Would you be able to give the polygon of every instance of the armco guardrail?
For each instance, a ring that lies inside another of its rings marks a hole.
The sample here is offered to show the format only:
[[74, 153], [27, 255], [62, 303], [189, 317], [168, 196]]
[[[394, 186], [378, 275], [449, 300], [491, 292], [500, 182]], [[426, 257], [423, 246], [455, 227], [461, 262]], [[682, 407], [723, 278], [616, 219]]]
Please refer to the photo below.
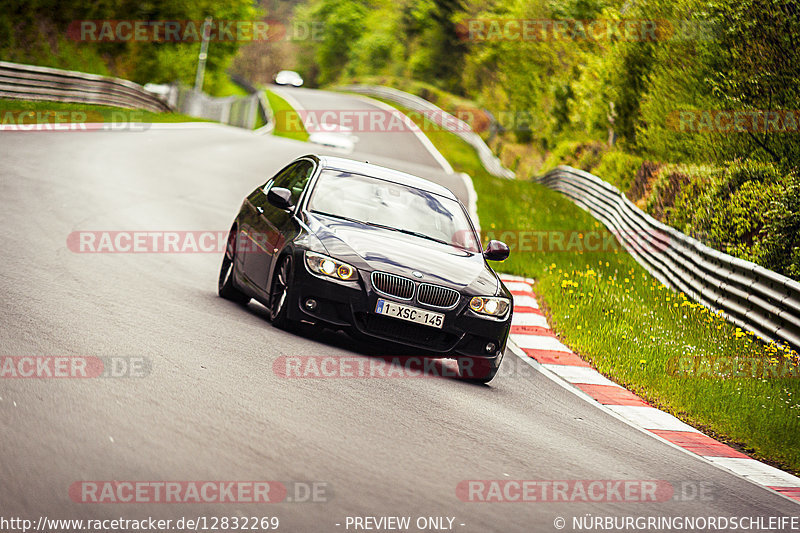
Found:
[[145, 110], [155, 112], [167, 112], [172, 110], [165, 101], [146, 91], [140, 85], [127, 80], [59, 69], [0, 61], [0, 97], [13, 99], [42, 100], [95, 104]]
[[180, 112], [191, 116], [204, 118], [247, 129], [255, 128], [257, 113], [268, 127], [259, 130], [270, 131], [273, 124], [271, 109], [262, 91], [256, 91], [245, 97], [232, 96], [219, 98], [210, 96], [180, 84], [172, 84], [170, 88], [167, 100], [171, 106]]
[[475, 148], [483, 165], [492, 175], [509, 179], [514, 179], [515, 175], [512, 171], [504, 167], [478, 134], [472, 131], [469, 125], [451, 115], [432, 103], [412, 94], [388, 87], [356, 84], [337, 87], [338, 90], [352, 92], [385, 99], [421, 113], [427, 113], [431, 120], [460, 137], [466, 142]]
[[710, 248], [696, 240], [656, 220], [639, 209], [613, 186], [592, 174], [566, 166], [560, 166], [537, 180], [543, 184], [566, 195], [606, 225], [640, 264], [661, 282], [713, 310], [720, 311], [733, 323], [756, 334], [766, 340], [788, 344], [796, 350], [800, 350], [800, 283], [750, 262], [739, 259]]
[[[648, 272], [668, 287], [681, 292], [710, 309], [721, 312], [731, 322], [767, 340], [786, 344], [800, 352], [800, 283], [750, 262], [739, 259], [710, 248], [696, 240], [656, 220], [639, 209], [612, 185], [589, 173], [566, 166], [561, 166], [536, 180], [544, 185], [561, 192], [588, 211], [615, 233], [623, 246]], [[422, 98], [387, 87], [363, 85], [349, 85], [337, 89], [383, 98], [420, 112], [433, 111], [432, 117], [448, 117], [444, 111]], [[487, 170], [496, 176], [513, 177], [514, 173], [503, 167], [482, 140], [467, 127], [450, 128], [458, 119], [450, 116], [441, 125], [475, 146]]]
[[170, 105], [180, 112], [191, 116], [204, 118], [247, 129], [254, 129], [256, 116], [260, 103], [257, 93], [246, 97], [238, 97], [234, 96], [218, 98], [210, 96], [180, 84], [173, 84], [167, 99]]

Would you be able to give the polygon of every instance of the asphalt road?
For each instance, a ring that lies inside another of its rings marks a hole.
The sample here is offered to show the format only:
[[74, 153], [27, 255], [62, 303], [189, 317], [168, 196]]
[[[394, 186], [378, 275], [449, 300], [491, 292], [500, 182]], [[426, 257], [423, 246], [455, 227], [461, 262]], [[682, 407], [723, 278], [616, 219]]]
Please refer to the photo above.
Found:
[[288, 87], [270, 87], [279, 95], [289, 100], [293, 107], [300, 109], [303, 120], [318, 126], [322, 124], [339, 124], [351, 127], [358, 140], [356, 149], [361, 152], [404, 161], [427, 167], [442, 169], [440, 161], [420, 141], [421, 132], [416, 136], [409, 127], [398, 120], [392, 120], [398, 116], [387, 112], [387, 107], [377, 101], [354, 95], [318, 90]]
[[[314, 150], [305, 144], [224, 128], [196, 128], [133, 132], [53, 133], [0, 133], [0, 219], [3, 266], [0, 276], [0, 355], [145, 357], [151, 369], [146, 377], [82, 379], [2, 379], [0, 389], [0, 517], [62, 518], [278, 516], [282, 531], [345, 531], [346, 516], [450, 516], [457, 531], [551, 532], [557, 515], [567, 518], [586, 515], [776, 516], [797, 514], [797, 505], [658, 441], [601, 412], [538, 373], [510, 374], [516, 358], [507, 353], [503, 374], [486, 387], [449, 379], [285, 379], [272, 371], [279, 356], [371, 356], [375, 351], [337, 333], [305, 331], [300, 336], [272, 329], [263, 307], [251, 304], [244, 309], [215, 296], [220, 257], [218, 253], [86, 254], [70, 251], [67, 235], [80, 230], [227, 230], [243, 197], [293, 157]], [[71, 501], [68, 490], [73, 483], [88, 480], [147, 481], [258, 480], [325, 483], [327, 501], [314, 503], [236, 504], [90, 504]], [[471, 503], [459, 501], [455, 490], [460, 481], [484, 479], [561, 480], [658, 480], [704, 484], [712, 489], [707, 498], [655, 503]], [[409, 163], [389, 162], [443, 182], [451, 180], [416, 151]], [[404, 157], [377, 134], [369, 143], [382, 148], [372, 161]]]

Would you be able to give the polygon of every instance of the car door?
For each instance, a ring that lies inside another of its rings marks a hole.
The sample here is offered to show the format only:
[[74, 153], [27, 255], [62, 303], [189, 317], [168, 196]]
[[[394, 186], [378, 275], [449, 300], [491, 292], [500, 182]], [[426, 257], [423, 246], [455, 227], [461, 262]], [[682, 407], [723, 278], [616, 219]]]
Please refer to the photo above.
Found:
[[267, 200], [267, 192], [277, 178], [282, 180], [295, 169], [297, 163], [293, 162], [285, 167], [262, 186], [258, 188], [247, 197], [241, 218], [240, 239], [242, 239], [241, 254], [242, 260], [240, 266], [246, 282], [252, 289], [257, 290], [263, 289], [263, 285], [259, 286], [258, 280], [269, 265], [270, 250], [267, 235], [264, 230], [265, 224], [263, 218], [270, 205]]
[[264, 295], [268, 294], [271, 268], [275, 257], [283, 248], [287, 242], [297, 234], [297, 228], [292, 219], [293, 212], [280, 209], [267, 202], [267, 194], [272, 187], [281, 187], [292, 191], [292, 203], [297, 206], [303, 190], [313, 172], [314, 164], [309, 160], [300, 160], [288, 166], [263, 187], [252, 194], [253, 218], [249, 239], [252, 244], [252, 251], [245, 256], [244, 265], [245, 274], [255, 286], [256, 290]]

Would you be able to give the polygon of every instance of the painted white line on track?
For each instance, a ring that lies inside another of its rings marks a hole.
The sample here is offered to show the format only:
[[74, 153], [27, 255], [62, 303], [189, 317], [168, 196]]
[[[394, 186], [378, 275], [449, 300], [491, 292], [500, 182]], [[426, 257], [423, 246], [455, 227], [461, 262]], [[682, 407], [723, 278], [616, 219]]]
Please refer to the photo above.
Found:
[[533, 296], [519, 295], [514, 295], [514, 305], [517, 306], [528, 307], [532, 308], [537, 309], [539, 308], [537, 300]]
[[[430, 140], [407, 115], [401, 113], [404, 118], [404, 122], [409, 129], [418, 139], [447, 174], [455, 174], [454, 170], [446, 158], [438, 151]], [[360, 95], [356, 95], [347, 93], [342, 93], [353, 98], [362, 100], [362, 101], [385, 111], [394, 112], [400, 112], [397, 108], [378, 100]], [[478, 219], [476, 214], [475, 220]]]
[[503, 273], [499, 276], [505, 281], [519, 281], [526, 282], [532, 285], [532, 284], [536, 283], [534, 279], [510, 274]]
[[468, 174], [461, 172], [460, 175], [464, 183], [464, 185], [467, 191], [467, 207], [468, 211], [476, 230], [480, 234], [481, 229], [477, 210], [477, 193], [474, 187], [473, 180]]
[[527, 292], [533, 294], [532, 288], [528, 283], [520, 281], [505, 281], [504, 283], [510, 291], [514, 291]]
[[186, 130], [190, 129], [227, 128], [246, 133], [252, 132], [249, 130], [215, 122], [163, 122], [149, 123], [83, 123], [33, 124], [0, 124], [0, 131], [39, 132], [81, 132], [104, 131], [139, 133], [151, 130]]
[[551, 336], [516, 334], [512, 333], [511, 337], [520, 348], [528, 349], [547, 350], [557, 351], [567, 353], [571, 353], [571, 351], [555, 337]]
[[655, 408], [646, 406], [622, 405], [607, 405], [606, 407], [645, 429], [678, 431], [682, 431], [700, 433], [698, 430], [687, 424], [670, 414]]
[[800, 487], [800, 479], [788, 473], [753, 459], [747, 458], [717, 457], [705, 457], [710, 461], [715, 464], [761, 485], [769, 486], [790, 487]]
[[742, 471], [750, 467], [741, 463], [731, 462], [731, 458], [725, 458], [701, 456], [683, 447], [671, 442], [623, 417], [599, 402], [589, 395], [555, 373], [550, 369], [558, 365], [543, 365], [526, 354], [510, 339], [508, 345], [508, 349], [521, 360], [548, 379], [612, 417], [640, 432], [676, 450], [722, 469], [731, 474], [794, 503], [798, 501], [786, 495], [768, 488], [772, 486], [797, 486], [793, 483], [800, 483], [800, 479], [785, 472], [778, 471], [794, 479], [788, 479], [782, 476], [776, 479], [768, 478], [759, 478], [771, 482], [780, 480], [780, 483], [766, 485], [757, 481], [752, 477], [748, 477], [733, 469], [737, 468]]
[[512, 326], [536, 326], [545, 328], [549, 327], [545, 316], [537, 313], [514, 313], [512, 317]]
[[542, 366], [546, 368], [556, 375], [568, 382], [574, 384], [580, 384], [603, 385], [620, 387], [619, 385], [610, 380], [593, 369], [589, 367], [583, 367], [568, 365], [543, 364]]

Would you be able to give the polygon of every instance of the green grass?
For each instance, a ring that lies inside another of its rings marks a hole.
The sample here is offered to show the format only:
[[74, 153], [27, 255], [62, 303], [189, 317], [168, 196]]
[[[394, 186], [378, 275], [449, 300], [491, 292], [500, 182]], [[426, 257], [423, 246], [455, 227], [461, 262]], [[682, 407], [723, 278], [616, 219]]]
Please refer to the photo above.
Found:
[[[81, 112], [86, 114], [85, 122], [91, 122], [112, 121], [116, 123], [127, 122], [159, 123], [174, 122], [207, 122], [209, 120], [176, 113], [160, 113], [107, 106], [78, 103], [0, 99], [0, 122], [6, 122], [11, 119], [7, 112], [26, 111], [45, 112], [49, 111], [60, 112]], [[71, 120], [74, 115], [66, 115], [67, 120]]]
[[[568, 247], [571, 238], [580, 239], [594, 234], [609, 236], [597, 221], [560, 194], [534, 182], [497, 179], [486, 172], [473, 149], [455, 135], [416, 121], [456, 170], [471, 174], [478, 197], [478, 212], [485, 237], [511, 237], [512, 256], [496, 266], [499, 271], [536, 278], [536, 293], [547, 310], [549, 322], [565, 343], [605, 375], [649, 401], [653, 405], [675, 415], [690, 424], [758, 458], [794, 472], [800, 472], [800, 378], [776, 378], [710, 377], [708, 372], [680, 372], [683, 363], [693, 357], [730, 361], [732, 357], [788, 362], [797, 373], [796, 356], [774, 345], [765, 345], [704, 308], [667, 289], [648, 274], [614, 241], [599, 252]], [[564, 237], [565, 246], [545, 245], [540, 252], [533, 231]]]
[[221, 82], [220, 86], [216, 88], [215, 93], [211, 96], [220, 97], [226, 97], [230, 96], [245, 97], [250, 94], [242, 87], [238, 85], [226, 77], [225, 81]]
[[275, 128], [273, 132], [274, 135], [280, 136], [302, 141], [308, 141], [309, 136], [302, 124], [302, 120], [295, 110], [289, 105], [287, 101], [270, 90], [266, 90], [267, 97], [275, 119]]

